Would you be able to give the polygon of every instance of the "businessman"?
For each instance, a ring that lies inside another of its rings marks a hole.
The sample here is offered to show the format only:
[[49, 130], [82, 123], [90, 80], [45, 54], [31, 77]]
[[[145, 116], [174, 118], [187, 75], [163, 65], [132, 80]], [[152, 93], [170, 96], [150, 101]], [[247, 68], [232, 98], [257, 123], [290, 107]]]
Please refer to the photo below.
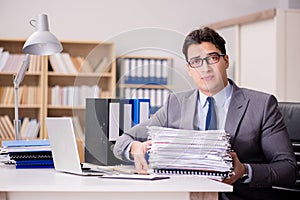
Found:
[[192, 31], [185, 39], [182, 50], [186, 60], [186, 70], [198, 88], [188, 91], [170, 94], [162, 108], [150, 119], [134, 127], [118, 138], [114, 150], [115, 157], [126, 160], [134, 160], [137, 170], [142, 174], [149, 168], [144, 156], [151, 142], [148, 138], [146, 126], [160, 126], [181, 129], [204, 130], [209, 128], [206, 120], [211, 104], [215, 110], [214, 122], [215, 129], [223, 129], [230, 134], [230, 143], [234, 151], [231, 155], [233, 159], [234, 174], [223, 182], [233, 185], [233, 193], [220, 194], [220, 199], [273, 199], [277, 197], [270, 186], [280, 186], [293, 184], [298, 176], [296, 161], [282, 116], [278, 109], [276, 98], [272, 95], [248, 89], [238, 87], [234, 82], [227, 77], [227, 70], [229, 66], [229, 58], [226, 53], [225, 40], [214, 30], [206, 27]]

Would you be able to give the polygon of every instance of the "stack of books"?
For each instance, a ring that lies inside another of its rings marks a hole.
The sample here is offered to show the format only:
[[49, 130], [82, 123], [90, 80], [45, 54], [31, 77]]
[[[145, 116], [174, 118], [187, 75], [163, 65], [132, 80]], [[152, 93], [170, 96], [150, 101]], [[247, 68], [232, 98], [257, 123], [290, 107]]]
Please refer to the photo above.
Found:
[[232, 159], [230, 155], [231, 147], [229, 141], [229, 135], [223, 130], [212, 130], [206, 131], [188, 130], [159, 127], [148, 127], [152, 143], [149, 154], [149, 162], [150, 166], [154, 171], [154, 173], [165, 174], [199, 175], [221, 180], [229, 176], [233, 171]]
[[12, 164], [16, 164], [15, 165], [17, 169], [22, 168], [54, 168], [54, 166], [52, 154], [49, 140], [5, 140], [7, 141], [2, 141], [2, 146], [1, 150], [2, 154], [8, 154], [10, 160], [6, 163]]

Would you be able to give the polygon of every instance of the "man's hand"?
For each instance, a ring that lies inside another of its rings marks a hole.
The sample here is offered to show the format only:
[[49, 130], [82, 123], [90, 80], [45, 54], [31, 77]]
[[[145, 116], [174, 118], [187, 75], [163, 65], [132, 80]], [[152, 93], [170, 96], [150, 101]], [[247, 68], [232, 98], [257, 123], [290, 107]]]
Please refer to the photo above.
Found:
[[230, 177], [223, 180], [223, 182], [228, 184], [232, 184], [238, 180], [238, 179], [242, 177], [245, 171], [245, 169], [244, 165], [240, 162], [236, 153], [235, 152], [231, 152], [230, 155], [232, 156], [233, 160], [233, 166], [234, 168], [233, 173]]
[[148, 165], [145, 159], [145, 155], [148, 150], [149, 150], [149, 146], [151, 145], [151, 140], [150, 140], [143, 142], [135, 141], [133, 142], [131, 147], [130, 152], [133, 157], [136, 169], [139, 174], [147, 174], [147, 170], [149, 169]]

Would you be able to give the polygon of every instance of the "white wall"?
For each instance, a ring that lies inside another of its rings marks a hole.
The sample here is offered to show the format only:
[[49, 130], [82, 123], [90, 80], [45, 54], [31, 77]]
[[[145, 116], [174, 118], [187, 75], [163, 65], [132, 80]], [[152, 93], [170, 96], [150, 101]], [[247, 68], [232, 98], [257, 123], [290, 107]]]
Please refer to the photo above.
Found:
[[119, 55], [130, 52], [139, 54], [170, 55], [174, 57], [174, 67], [173, 80], [174, 90], [178, 91], [192, 87], [194, 86], [185, 72], [183, 56], [181, 52], [181, 46], [185, 35], [193, 29], [203, 25], [276, 7], [276, 6], [287, 7], [291, 4], [295, 5], [295, 0], [286, 1], [282, 0], [188, 0], [153, 0], [149, 1], [143, 0], [0, 0], [0, 38], [26, 38], [32, 33], [33, 29], [29, 24], [30, 20], [35, 18], [37, 14], [44, 13], [48, 14], [50, 25], [50, 29], [60, 40], [99, 40], [104, 41], [111, 40], [115, 42], [117, 55]]

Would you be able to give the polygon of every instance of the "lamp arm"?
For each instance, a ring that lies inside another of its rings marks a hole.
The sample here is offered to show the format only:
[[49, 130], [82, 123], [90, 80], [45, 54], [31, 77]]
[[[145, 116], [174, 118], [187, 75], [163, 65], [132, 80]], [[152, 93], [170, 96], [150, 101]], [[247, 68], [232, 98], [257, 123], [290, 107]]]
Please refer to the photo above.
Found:
[[23, 63], [14, 79], [14, 86], [17, 87], [15, 86], [19, 87], [19, 86], [22, 81], [24, 77], [26, 72], [29, 65], [30, 59], [30, 55], [28, 54], [26, 54], [26, 56], [23, 62]]
[[29, 66], [30, 56], [29, 54], [26, 54], [25, 60], [24, 60], [22, 65], [17, 74], [14, 78], [14, 82], [13, 80], [14, 86], [14, 100], [15, 118], [14, 123], [15, 135], [15, 139], [19, 139], [19, 135], [21, 124], [19, 119], [18, 108], [18, 92], [19, 86], [23, 79], [27, 70], [28, 66]]

